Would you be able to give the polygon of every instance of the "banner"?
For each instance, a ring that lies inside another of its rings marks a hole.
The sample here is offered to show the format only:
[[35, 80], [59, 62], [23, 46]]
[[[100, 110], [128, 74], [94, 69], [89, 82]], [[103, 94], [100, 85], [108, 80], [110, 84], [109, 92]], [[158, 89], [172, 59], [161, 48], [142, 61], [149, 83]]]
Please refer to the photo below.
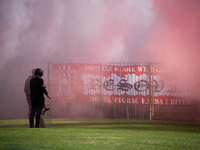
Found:
[[[149, 88], [151, 88], [153, 100], [154, 105], [179, 106], [191, 106], [192, 102], [190, 96], [191, 96], [189, 86], [179, 81], [175, 83], [170, 81], [164, 80], [163, 76], [163, 69], [160, 67], [152, 67], [150, 68], [153, 75], [149, 75], [149, 65], [128, 65], [124, 66], [118, 65], [82, 64], [52, 64], [53, 76], [53, 85], [54, 97], [56, 102], [79, 103], [91, 103], [114, 104], [125, 104], [140, 105], [149, 104]], [[151, 77], [151, 83], [149, 78], [149, 77]]]

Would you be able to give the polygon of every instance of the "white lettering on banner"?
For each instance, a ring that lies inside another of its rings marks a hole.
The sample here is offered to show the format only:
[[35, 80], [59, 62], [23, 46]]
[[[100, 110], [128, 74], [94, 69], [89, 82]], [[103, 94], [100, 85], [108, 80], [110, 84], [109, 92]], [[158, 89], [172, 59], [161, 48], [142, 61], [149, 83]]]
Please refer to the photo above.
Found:
[[112, 69], [112, 66], [102, 66], [102, 71], [110, 71], [111, 73]]
[[115, 103], [118, 103], [119, 99], [118, 101], [118, 97], [115, 97], [114, 99]]
[[142, 68], [143, 67], [139, 66], [137, 67], [139, 72], [142, 72]]
[[[80, 100], [81, 101], [89, 102], [88, 97], [89, 96], [91, 102], [98, 103], [100, 100], [100, 93], [102, 97], [102, 102], [109, 103], [133, 104], [137, 105], [140, 104], [144, 105], [149, 103], [149, 79], [148, 73], [149, 66], [145, 65], [123, 66], [100, 65], [96, 64], [86, 64], [82, 65], [78, 64], [53, 64], [53, 82], [56, 86], [54, 88], [56, 99], [62, 100], [63, 99], [77, 96], [77, 102]], [[191, 95], [191, 86], [185, 83], [185, 81], [179, 81], [174, 82], [166, 80], [159, 72], [163, 72], [162, 68], [152, 67], [153, 75], [152, 81], [153, 101], [153, 105], [161, 105], [163, 104], [167, 106], [191, 106], [192, 104], [191, 98], [187, 98]], [[174, 95], [167, 100], [166, 99], [172, 91]], [[77, 89], [79, 93], [78, 96], [76, 95]], [[102, 74], [100, 74], [100, 66], [102, 71]], [[79, 98], [80, 97], [87, 97], [83, 99]], [[147, 97], [145, 102], [145, 96]]]
[[146, 102], [144, 97], [143, 99], [142, 97], [142, 104], [144, 104], [144, 101], [146, 105], [147, 104], [149, 104], [149, 99], [146, 99]]
[[122, 71], [125, 72], [135, 72], [135, 67], [123, 67]]
[[[158, 98], [154, 98], [153, 100], [153, 104], [156, 105], [163, 105], [164, 101], [163, 99]], [[165, 105], [169, 105], [168, 99], [167, 101], [166, 99]]]
[[[156, 105], [163, 105], [164, 104], [166, 106], [191, 106], [191, 100], [176, 99], [167, 99], [166, 101], [162, 99], [158, 98], [154, 98], [153, 100], [153, 104]], [[143, 100], [142, 99], [142, 104], [144, 104]]]
[[122, 69], [122, 72], [136, 72], [136, 68], [134, 67], [129, 67], [131, 66], [127, 67], [123, 67]]
[[131, 72], [135, 73], [137, 69], [139, 73], [140, 72], [145, 72], [143, 73], [148, 72], [148, 67], [146, 66], [122, 66], [124, 67], [114, 67], [114, 71], [119, 71], [119, 68], [120, 68], [122, 72]]
[[148, 70], [146, 66], [144, 66], [144, 72], [148, 72]]
[[[100, 97], [96, 96], [90, 96], [90, 102], [97, 103], [101, 102], [100, 101]], [[114, 100], [111, 101], [110, 97], [103, 96], [102, 98], [102, 102], [107, 103], [114, 103], [112, 101]]]
[[[102, 98], [102, 102], [104, 103], [115, 104], [113, 103], [118, 104], [130, 104], [137, 105], [141, 104], [139, 105], [144, 105], [145, 98], [141, 98], [140, 100], [137, 98], [131, 97], [133, 98], [127, 97], [129, 98], [121, 97], [113, 97], [115, 98], [108, 96], [103, 96]], [[191, 106], [191, 102], [188, 100], [171, 99], [170, 100], [170, 104], [168, 100], [167, 99], [165, 103], [164, 104], [166, 106]], [[90, 102], [93, 103], [99, 103], [100, 101], [100, 97], [98, 96], [90, 96], [89, 99], [90, 97]], [[163, 99], [156, 98], [155, 100], [154, 98], [154, 105], [163, 105], [163, 101], [164, 103]], [[145, 105], [148, 105], [149, 104], [149, 100], [147, 99], [145, 103]]]
[[171, 99], [171, 105], [177, 105], [177, 100], [175, 99]]
[[169, 101], [167, 100], [166, 99], [165, 105], [169, 105]]
[[126, 99], [125, 98], [121, 98], [121, 103], [126, 103]]
[[178, 101], [178, 105], [181, 105], [181, 100], [176, 100]]
[[[88, 71], [100, 71], [100, 65], [85, 65], [85, 70]], [[101, 70], [103, 71], [107, 71], [112, 72], [112, 66], [101, 66]], [[116, 69], [116, 68], [115, 67], [115, 69]]]
[[161, 106], [163, 103], [163, 99], [160, 99]]
[[114, 67], [114, 70], [115, 72], [119, 70], [117, 69], [120, 67]]
[[138, 99], [139, 98], [133, 99], [135, 98], [126, 98], [118, 97], [114, 97], [114, 99], [115, 103], [119, 103], [120, 104], [121, 103], [126, 104], [126, 100], [127, 100], [127, 104], [139, 104]]
[[[154, 101], [154, 105], [164, 105], [162, 104], [169, 106], [190, 106], [191, 105], [191, 101], [189, 100], [175, 99], [168, 99], [165, 101], [165, 100], [157, 98], [155, 98]], [[164, 100], [165, 102], [164, 104]]]
[[[115, 97], [114, 100], [113, 102], [113, 96], [111, 99], [108, 95], [108, 97], [104, 96], [102, 98], [102, 102], [107, 103], [114, 103], [115, 100], [115, 103], [120, 104], [126, 104], [126, 100], [127, 100], [127, 104], [137, 104], [137, 98], [135, 101], [133, 97], [132, 99], [130, 98]], [[94, 96], [90, 96], [90, 102], [99, 103], [100, 101], [100, 97]]]
[[116, 97], [115, 99], [114, 97], [115, 103], [120, 103], [118, 104], [123, 103], [125, 104], [126, 103], [126, 99], [121, 97]]
[[[147, 66], [124, 66], [126, 67], [122, 67], [122, 72], [131, 72], [135, 73], [137, 68], [138, 72], [145, 72], [143, 73], [148, 72], [148, 70]], [[115, 68], [115, 70], [119, 71], [118, 70], [118, 69]]]
[[160, 103], [159, 99], [154, 99], [154, 104], [160, 104]]
[[85, 70], [88, 71], [99, 71], [100, 70], [100, 66], [92, 65], [85, 65]]
[[99, 97], [90, 96], [90, 102], [95, 103], [99, 103]]
[[102, 97], [103, 101], [103, 102], [108, 103], [112, 103], [110, 97]]

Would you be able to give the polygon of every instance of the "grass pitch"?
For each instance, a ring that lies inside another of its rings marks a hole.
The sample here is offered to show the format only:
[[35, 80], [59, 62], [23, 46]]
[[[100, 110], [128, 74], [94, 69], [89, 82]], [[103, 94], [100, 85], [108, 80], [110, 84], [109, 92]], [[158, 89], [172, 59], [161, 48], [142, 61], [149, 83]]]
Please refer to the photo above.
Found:
[[0, 120], [0, 149], [17, 150], [59, 150], [67, 150], [65, 149], [74, 150], [80, 149], [103, 150], [119, 150], [124, 149], [128, 150], [139, 149], [156, 149], [160, 150], [167, 149], [200, 149], [200, 124], [191, 123], [175, 122], [156, 121], [126, 120], [69, 120], [57, 119], [51, 121], [51, 127], [47, 128], [29, 128], [28, 120]]

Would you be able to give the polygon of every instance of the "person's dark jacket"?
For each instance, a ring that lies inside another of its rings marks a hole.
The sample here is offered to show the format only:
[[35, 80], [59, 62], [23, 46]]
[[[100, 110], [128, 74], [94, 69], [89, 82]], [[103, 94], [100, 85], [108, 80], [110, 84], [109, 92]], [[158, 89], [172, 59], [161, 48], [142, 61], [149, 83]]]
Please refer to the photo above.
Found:
[[30, 80], [30, 84], [31, 96], [32, 107], [44, 107], [44, 94], [47, 95], [48, 93], [44, 86], [44, 82], [42, 78], [40, 76], [36, 76]]

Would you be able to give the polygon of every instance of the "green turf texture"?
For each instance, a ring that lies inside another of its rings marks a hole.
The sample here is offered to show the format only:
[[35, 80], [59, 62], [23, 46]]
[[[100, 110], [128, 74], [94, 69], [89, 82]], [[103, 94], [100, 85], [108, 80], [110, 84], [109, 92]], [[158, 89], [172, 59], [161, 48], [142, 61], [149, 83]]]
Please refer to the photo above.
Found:
[[81, 149], [86, 150], [123, 150], [144, 149], [148, 149], [150, 150], [155, 149], [159, 150], [172, 149], [180, 150], [187, 149], [192, 149], [196, 150], [200, 149], [200, 124], [179, 122], [173, 122], [141, 120], [79, 120], [51, 119], [51, 127], [45, 128], [29, 128], [28, 120], [0, 120], [0, 149], [13, 150], [76, 150]]

